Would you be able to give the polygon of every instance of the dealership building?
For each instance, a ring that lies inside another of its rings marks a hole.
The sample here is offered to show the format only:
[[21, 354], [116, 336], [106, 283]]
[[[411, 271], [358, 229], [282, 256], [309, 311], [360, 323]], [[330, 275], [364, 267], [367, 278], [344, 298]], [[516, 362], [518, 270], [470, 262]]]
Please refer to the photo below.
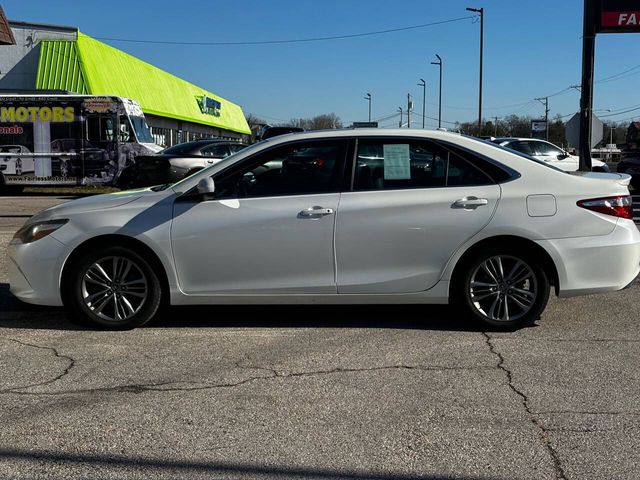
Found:
[[247, 139], [251, 133], [241, 107], [217, 95], [82, 33], [77, 28], [9, 21], [9, 25], [15, 39], [15, 45], [0, 45], [0, 93], [15, 93], [62, 92], [93, 95], [107, 95], [125, 97], [136, 101], [141, 107], [157, 143], [168, 146], [195, 139], [214, 137], [229, 139]]

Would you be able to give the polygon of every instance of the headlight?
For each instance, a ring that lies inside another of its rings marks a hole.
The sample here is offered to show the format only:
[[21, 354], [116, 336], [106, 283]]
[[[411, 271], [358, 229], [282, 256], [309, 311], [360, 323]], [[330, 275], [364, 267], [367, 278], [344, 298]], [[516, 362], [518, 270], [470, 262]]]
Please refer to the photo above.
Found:
[[31, 243], [44, 237], [50, 234], [64, 225], [69, 221], [66, 219], [59, 219], [57, 220], [44, 221], [26, 225], [19, 229], [15, 234], [10, 244], [14, 245]]

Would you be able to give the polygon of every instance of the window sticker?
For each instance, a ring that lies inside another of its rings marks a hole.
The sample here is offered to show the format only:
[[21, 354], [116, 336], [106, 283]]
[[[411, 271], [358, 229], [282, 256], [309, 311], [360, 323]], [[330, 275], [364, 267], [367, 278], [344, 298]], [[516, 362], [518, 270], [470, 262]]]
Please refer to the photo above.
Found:
[[410, 153], [409, 144], [383, 144], [384, 166], [384, 180], [404, 180], [411, 179], [410, 166]]

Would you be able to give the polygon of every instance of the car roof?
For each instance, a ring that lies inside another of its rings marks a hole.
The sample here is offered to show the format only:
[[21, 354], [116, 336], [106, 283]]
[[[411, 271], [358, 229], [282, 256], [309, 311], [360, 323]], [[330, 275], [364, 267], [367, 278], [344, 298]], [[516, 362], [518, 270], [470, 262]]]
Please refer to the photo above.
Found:
[[527, 137], [496, 137], [491, 141], [497, 143], [501, 142], [514, 141], [533, 141], [549, 143], [551, 143], [543, 139]]
[[392, 129], [370, 128], [344, 128], [342, 129], [330, 129], [299, 132], [283, 134], [264, 140], [264, 142], [277, 143], [283, 143], [295, 139], [301, 140], [323, 138], [347, 138], [368, 136], [375, 137], [421, 137], [439, 139], [445, 139], [460, 138], [461, 134], [450, 132], [436, 130], [420, 129], [402, 129], [396, 128]]

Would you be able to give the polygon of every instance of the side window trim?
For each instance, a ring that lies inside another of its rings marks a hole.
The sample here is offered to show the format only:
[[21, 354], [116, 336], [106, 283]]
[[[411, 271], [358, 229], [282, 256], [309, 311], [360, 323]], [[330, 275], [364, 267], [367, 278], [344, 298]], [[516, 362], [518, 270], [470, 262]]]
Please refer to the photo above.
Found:
[[355, 182], [357, 163], [358, 151], [360, 138], [356, 137], [353, 143], [354, 146], [353, 153], [351, 160], [350, 185], [350, 192], [355, 192]]

